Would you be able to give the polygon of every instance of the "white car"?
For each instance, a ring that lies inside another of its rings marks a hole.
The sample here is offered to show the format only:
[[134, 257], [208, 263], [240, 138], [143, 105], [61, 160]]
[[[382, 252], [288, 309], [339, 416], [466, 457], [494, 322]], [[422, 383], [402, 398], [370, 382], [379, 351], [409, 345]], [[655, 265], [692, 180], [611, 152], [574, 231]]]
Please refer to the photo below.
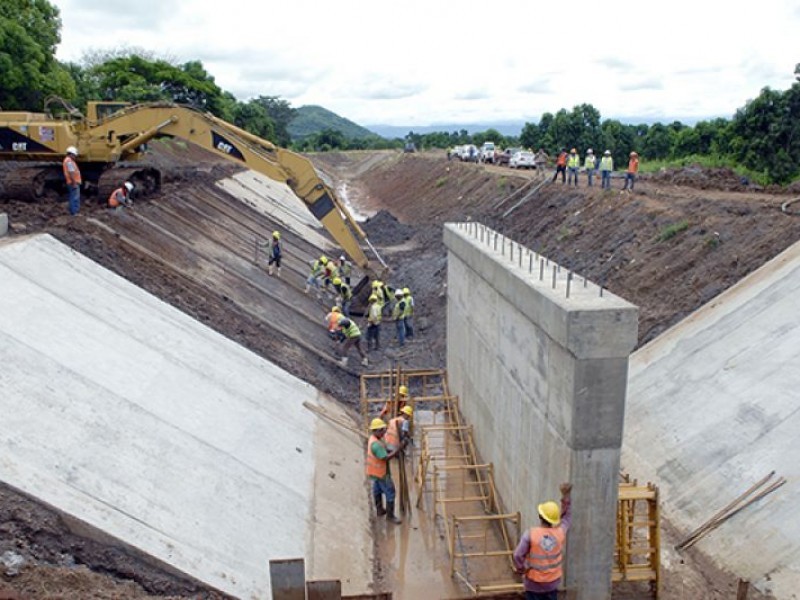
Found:
[[529, 151], [519, 151], [512, 155], [509, 161], [509, 167], [514, 168], [527, 168], [531, 169], [535, 168], [534, 154]]

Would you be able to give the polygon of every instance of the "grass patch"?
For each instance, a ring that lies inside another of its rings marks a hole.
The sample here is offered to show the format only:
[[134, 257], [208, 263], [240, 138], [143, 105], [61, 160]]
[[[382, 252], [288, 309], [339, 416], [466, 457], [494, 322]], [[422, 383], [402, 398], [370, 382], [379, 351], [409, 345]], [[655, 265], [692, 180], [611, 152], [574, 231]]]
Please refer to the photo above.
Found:
[[738, 176], [747, 178], [752, 182], [764, 186], [770, 183], [768, 175], [764, 172], [754, 171], [746, 168], [727, 157], [714, 154], [710, 155], [691, 155], [677, 159], [647, 160], [640, 163], [640, 172], [657, 172], [662, 169], [673, 169], [686, 167], [697, 166], [704, 168], [728, 168], [735, 172]]
[[685, 231], [689, 226], [689, 220], [683, 220], [676, 223], [670, 225], [663, 229], [657, 238], [658, 242], [663, 242], [668, 240], [674, 237], [679, 233]]
[[448, 179], [447, 177], [439, 177], [435, 182], [435, 187], [439, 188], [443, 186], [447, 183]]

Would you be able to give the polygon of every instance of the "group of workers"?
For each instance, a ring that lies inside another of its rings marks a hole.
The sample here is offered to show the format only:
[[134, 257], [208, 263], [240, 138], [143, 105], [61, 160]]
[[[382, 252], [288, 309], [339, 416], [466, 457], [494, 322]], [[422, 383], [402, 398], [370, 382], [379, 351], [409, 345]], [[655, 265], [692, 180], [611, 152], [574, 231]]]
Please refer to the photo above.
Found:
[[[77, 161], [78, 151], [74, 146], [69, 146], [66, 150], [66, 155], [62, 163], [64, 179], [68, 194], [69, 215], [76, 216], [80, 211], [80, 191], [82, 184], [82, 175]], [[117, 188], [112, 191], [107, 200], [107, 207], [114, 209], [119, 209], [123, 207], [133, 207], [132, 193], [135, 186], [131, 181], [126, 181]]]
[[[601, 177], [601, 189], [611, 189], [611, 175], [614, 169], [613, 159], [610, 150], [606, 150], [598, 161], [592, 148], [587, 149], [585, 158], [582, 167], [580, 157], [576, 148], [572, 148], [567, 154], [566, 148], [562, 148], [555, 161], [555, 171], [552, 179], [555, 183], [560, 173], [563, 184], [578, 186], [578, 176], [581, 169], [586, 173], [589, 187], [592, 187], [595, 173], [599, 172]], [[639, 160], [637, 152], [630, 152], [623, 191], [628, 190], [633, 191], [635, 180], [639, 166]]]

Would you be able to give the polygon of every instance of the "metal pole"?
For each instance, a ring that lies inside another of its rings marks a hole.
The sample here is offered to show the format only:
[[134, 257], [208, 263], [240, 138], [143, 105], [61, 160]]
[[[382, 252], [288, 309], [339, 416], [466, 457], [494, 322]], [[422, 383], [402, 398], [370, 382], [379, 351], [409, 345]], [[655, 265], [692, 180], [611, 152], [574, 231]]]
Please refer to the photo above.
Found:
[[545, 261], [544, 259], [540, 259], [540, 269], [539, 280], [542, 281], [543, 279], [545, 265]]
[[554, 264], [552, 272], [552, 288], [554, 289], [556, 288], [557, 268]]

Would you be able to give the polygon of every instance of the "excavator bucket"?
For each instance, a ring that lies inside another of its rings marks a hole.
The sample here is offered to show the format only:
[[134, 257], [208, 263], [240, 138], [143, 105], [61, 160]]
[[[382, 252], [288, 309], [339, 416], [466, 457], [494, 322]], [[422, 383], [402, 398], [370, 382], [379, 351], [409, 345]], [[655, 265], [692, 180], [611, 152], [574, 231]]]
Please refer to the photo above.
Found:
[[353, 288], [353, 297], [350, 308], [351, 314], [357, 316], [363, 316], [367, 314], [369, 303], [369, 297], [372, 291], [371, 281], [375, 279], [385, 280], [390, 269], [382, 267], [380, 272], [370, 270], [371, 273], [363, 276], [360, 280]]

